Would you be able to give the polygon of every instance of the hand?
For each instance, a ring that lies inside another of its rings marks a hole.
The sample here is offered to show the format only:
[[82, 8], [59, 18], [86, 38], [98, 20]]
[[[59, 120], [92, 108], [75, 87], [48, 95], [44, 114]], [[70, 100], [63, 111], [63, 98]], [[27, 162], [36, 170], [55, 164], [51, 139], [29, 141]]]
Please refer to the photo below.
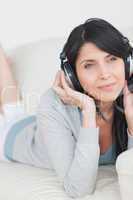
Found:
[[127, 85], [127, 81], [125, 81], [125, 86], [123, 91], [124, 93], [124, 103], [123, 101], [124, 105], [124, 110], [128, 126], [128, 129], [132, 136], [133, 134], [133, 93], [130, 92]]
[[96, 112], [96, 108], [95, 103], [93, 99], [94, 98], [89, 97], [89, 96], [75, 90], [69, 87], [69, 85], [65, 78], [65, 74], [64, 74], [63, 70], [60, 70], [56, 75], [55, 82], [54, 80], [53, 88], [57, 94], [58, 94], [62, 101], [66, 104], [72, 105], [80, 107], [81, 110], [87, 110], [91, 113], [92, 113]]

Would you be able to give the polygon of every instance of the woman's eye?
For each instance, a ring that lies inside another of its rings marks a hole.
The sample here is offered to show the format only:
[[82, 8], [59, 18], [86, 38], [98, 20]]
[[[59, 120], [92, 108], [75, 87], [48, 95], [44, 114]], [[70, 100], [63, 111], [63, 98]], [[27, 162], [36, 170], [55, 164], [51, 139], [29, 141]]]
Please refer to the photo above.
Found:
[[109, 60], [113, 61], [117, 60], [117, 57], [111, 57], [111, 59]]
[[83, 67], [88, 68], [89, 68], [93, 65], [91, 64], [87, 64]]

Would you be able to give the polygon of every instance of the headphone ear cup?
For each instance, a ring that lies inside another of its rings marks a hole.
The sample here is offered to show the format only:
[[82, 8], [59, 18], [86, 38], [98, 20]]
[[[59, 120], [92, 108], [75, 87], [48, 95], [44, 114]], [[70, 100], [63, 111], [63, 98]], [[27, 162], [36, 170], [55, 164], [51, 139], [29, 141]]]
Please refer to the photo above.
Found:
[[64, 63], [62, 68], [70, 84], [70, 87], [72, 84], [72, 87], [76, 90], [80, 92], [84, 92], [84, 91], [79, 81], [75, 75], [75, 74], [72, 69], [70, 64], [67, 62]]
[[133, 57], [130, 55], [129, 55], [126, 60], [127, 66], [129, 69], [129, 76], [130, 78], [133, 74]]
[[130, 78], [133, 74], [133, 58], [131, 54], [126, 58], [125, 63], [125, 65], [126, 69], [125, 67], [126, 73], [126, 79], [127, 81], [129, 76]]
[[133, 74], [133, 52], [132, 50], [132, 55], [130, 57], [130, 76], [132, 76]]

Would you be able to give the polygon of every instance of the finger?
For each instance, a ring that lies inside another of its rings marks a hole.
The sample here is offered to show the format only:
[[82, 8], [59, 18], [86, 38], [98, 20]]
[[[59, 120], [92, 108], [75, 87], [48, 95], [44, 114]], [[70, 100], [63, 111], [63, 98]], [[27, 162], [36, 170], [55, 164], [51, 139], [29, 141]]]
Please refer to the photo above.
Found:
[[124, 90], [123, 90], [125, 98], [128, 94], [130, 94], [130, 92], [128, 88], [127, 81], [126, 79], [125, 83]]
[[74, 98], [77, 102], [77, 106], [80, 102], [82, 105], [85, 101], [86, 103], [87, 98], [89, 98], [89, 97], [80, 92], [77, 91], [70, 88], [68, 84], [65, 80], [65, 76], [63, 70], [61, 73], [61, 81], [64, 89], [66, 93], [69, 97]]
[[61, 88], [57, 86], [53, 86], [54, 91], [60, 96], [66, 96], [66, 94], [64, 90], [64, 89]]
[[127, 81], [125, 79], [125, 84], [123, 90], [124, 97], [123, 100], [124, 106], [126, 109], [126, 105], [127, 95]]
[[132, 101], [133, 97], [132, 94], [128, 88], [127, 81], [126, 81], [124, 89], [124, 100], [123, 98], [124, 102], [123, 101], [125, 109], [127, 106], [129, 106], [127, 107], [132, 106]]
[[72, 97], [73, 98], [77, 98], [75, 99], [82, 100], [84, 95], [84, 94], [81, 93], [75, 90], [70, 87], [69, 86], [66, 80], [65, 81], [65, 77], [64, 72], [61, 72], [61, 80], [63, 87], [65, 90], [67, 94], [68, 95]]
[[76, 91], [74, 90], [70, 87], [68, 82], [65, 77], [65, 75], [63, 71], [61, 71], [61, 81], [62, 85], [65, 90], [69, 95], [74, 93]]
[[59, 85], [61, 81], [60, 78], [60, 72], [61, 74], [60, 69], [56, 74], [55, 79], [53, 85], [54, 87], [55, 85], [55, 87]]

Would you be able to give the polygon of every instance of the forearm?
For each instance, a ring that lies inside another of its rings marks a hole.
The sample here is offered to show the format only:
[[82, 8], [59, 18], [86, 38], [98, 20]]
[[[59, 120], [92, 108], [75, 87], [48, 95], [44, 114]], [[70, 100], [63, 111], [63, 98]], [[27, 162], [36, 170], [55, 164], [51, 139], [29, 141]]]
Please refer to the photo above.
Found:
[[92, 194], [94, 192], [95, 188], [96, 181], [98, 168], [99, 157], [100, 153], [99, 146], [99, 128], [85, 128], [81, 127], [80, 130], [78, 139], [74, 155], [75, 155], [68, 172], [64, 180], [64, 186], [67, 194], [72, 197], [80, 197], [84, 196], [88, 194]]
[[95, 115], [87, 110], [82, 110], [83, 118], [82, 126], [80, 129], [79, 135], [76, 147], [74, 160], [73, 161], [71, 165], [70, 169], [64, 181], [64, 186], [68, 194], [73, 197], [79, 197], [84, 196], [84, 195], [93, 193], [95, 189], [96, 179], [97, 175], [99, 158], [100, 154], [99, 141], [99, 128], [96, 128], [96, 124]]

